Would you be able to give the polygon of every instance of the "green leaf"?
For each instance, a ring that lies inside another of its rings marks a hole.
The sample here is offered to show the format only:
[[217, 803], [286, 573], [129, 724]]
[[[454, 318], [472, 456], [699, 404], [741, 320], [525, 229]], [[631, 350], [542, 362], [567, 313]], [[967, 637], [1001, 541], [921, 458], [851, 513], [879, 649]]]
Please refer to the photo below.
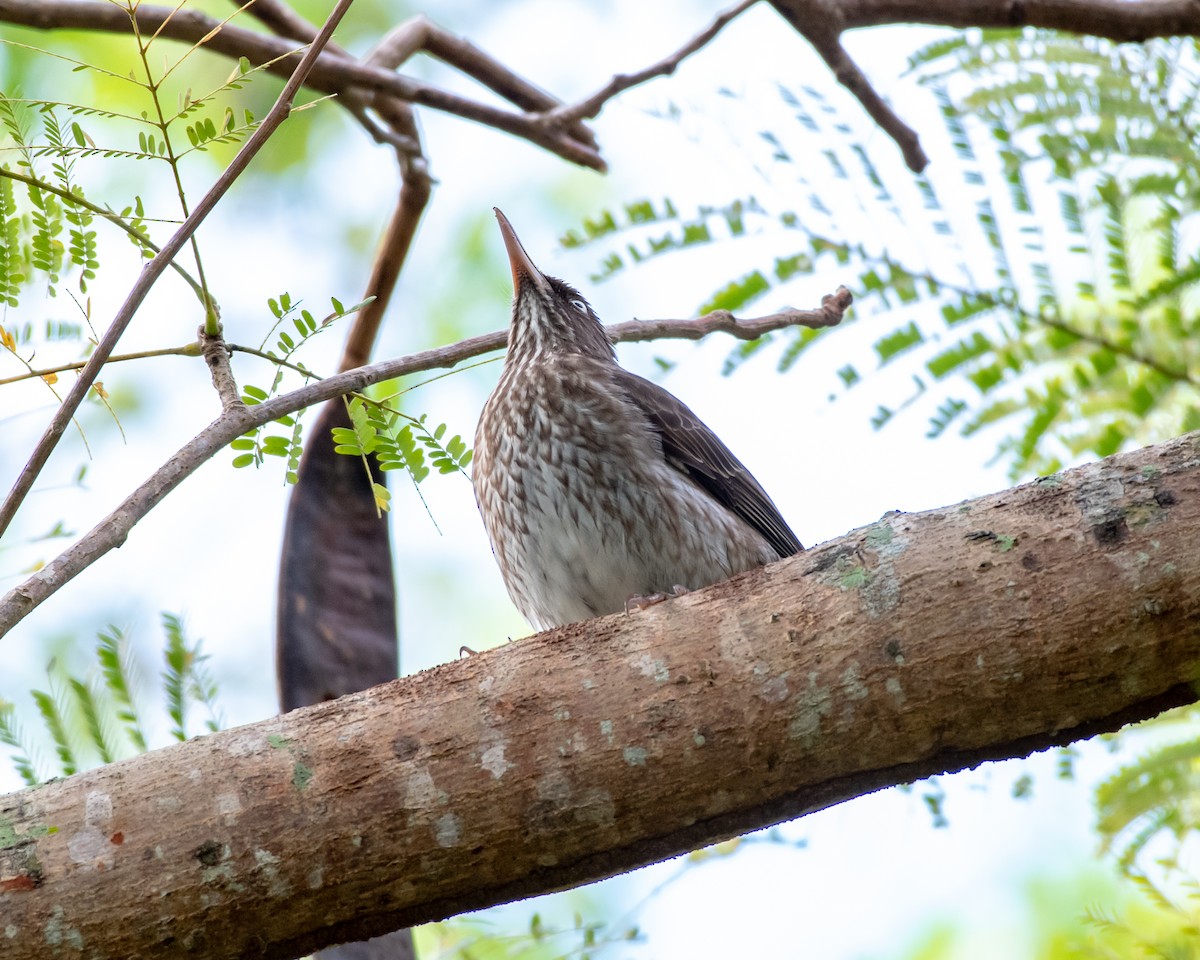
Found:
[[874, 348], [882, 365], [885, 364], [924, 342], [924, 337], [914, 321], [905, 326], [875, 341]]

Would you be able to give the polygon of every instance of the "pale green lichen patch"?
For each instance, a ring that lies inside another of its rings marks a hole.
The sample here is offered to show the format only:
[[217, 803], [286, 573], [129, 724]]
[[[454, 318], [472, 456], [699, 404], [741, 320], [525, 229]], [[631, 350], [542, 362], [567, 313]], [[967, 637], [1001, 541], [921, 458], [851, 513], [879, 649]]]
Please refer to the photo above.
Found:
[[648, 753], [644, 747], [636, 746], [630, 746], [623, 749], [623, 756], [627, 764], [631, 766], [642, 766], [646, 764]]
[[842, 689], [847, 698], [854, 701], [865, 699], [869, 692], [860, 675], [858, 664], [854, 663], [847, 667], [841, 678]]
[[880, 565], [871, 579], [863, 588], [860, 595], [862, 608], [869, 616], [877, 619], [889, 614], [900, 602], [900, 587], [893, 564], [889, 561]]
[[245, 892], [245, 886], [235, 879], [235, 871], [232, 863], [223, 863], [213, 866], [205, 867], [202, 871], [202, 884], [214, 886], [235, 893]]
[[613, 721], [606, 719], [600, 721], [599, 725], [600, 731], [602, 735], [610, 746], [614, 745], [614, 726]]
[[892, 676], [885, 681], [885, 689], [895, 700], [898, 706], [903, 704], [906, 698], [900, 680]]
[[995, 540], [996, 545], [1001, 552], [1007, 552], [1014, 548], [1018, 542], [1017, 538], [1013, 536], [1002, 534], [997, 534]]
[[809, 674], [808, 686], [792, 698], [793, 707], [788, 729], [788, 738], [799, 741], [806, 747], [814, 744], [819, 734], [821, 719], [830, 713], [832, 706], [832, 697], [829, 690], [818, 684], [818, 675], [814, 672]]
[[453, 813], [446, 813], [437, 820], [435, 830], [436, 841], [441, 848], [449, 848], [455, 846], [459, 843], [461, 832], [461, 825], [458, 817]]
[[307, 763], [307, 751], [297, 746], [294, 740], [277, 734], [270, 734], [267, 739], [269, 746], [274, 749], [284, 750], [295, 758], [293, 765], [291, 783], [298, 790], [304, 790], [310, 783], [316, 771]]
[[12, 924], [8, 924], [5, 929], [5, 935], [7, 939], [15, 939], [18, 933], [18, 928]]
[[299, 790], [305, 789], [312, 779], [314, 772], [312, 768], [298, 760], [294, 764], [293, 770], [292, 783], [295, 788]]
[[78, 929], [65, 922], [65, 912], [62, 906], [57, 905], [53, 908], [51, 917], [47, 922], [44, 928], [45, 941], [57, 954], [64, 946], [75, 951], [82, 951], [84, 946], [83, 936]]
[[707, 741], [706, 737], [698, 730], [693, 732], [693, 742], [698, 747], [703, 747]]
[[257, 848], [254, 852], [256, 864], [263, 876], [268, 882], [268, 892], [271, 897], [277, 899], [287, 899], [291, 894], [290, 884], [280, 874], [279, 865], [282, 861], [281, 858], [262, 848]]
[[598, 787], [585, 789], [577, 801], [575, 809], [575, 816], [581, 822], [605, 825], [611, 825], [615, 820], [615, 804], [609, 791]]
[[499, 779], [513, 766], [505, 757], [506, 745], [503, 741], [490, 746], [481, 753], [481, 766], [492, 775], [494, 779]]
[[845, 591], [860, 589], [870, 583], [870, 575], [866, 568], [859, 564], [852, 564], [839, 571], [838, 584]]
[[1167, 507], [1171, 504], [1164, 505], [1156, 500], [1152, 500], [1145, 502], [1132, 503], [1126, 506], [1123, 511], [1123, 515], [1128, 525], [1135, 528], [1143, 527], [1166, 520], [1169, 512]]
[[895, 537], [895, 532], [889, 524], [885, 523], [877, 523], [868, 529], [865, 538], [867, 546], [875, 549], [879, 549], [892, 543]]
[[30, 824], [23, 835], [17, 833], [15, 824], [10, 818], [0, 817], [0, 849], [4, 849], [42, 837], [58, 833], [58, 827], [41, 824]]
[[651, 657], [648, 653], [643, 653], [631, 660], [630, 664], [644, 676], [653, 678], [656, 682], [661, 683], [667, 682], [670, 677], [669, 670], [663, 660]]

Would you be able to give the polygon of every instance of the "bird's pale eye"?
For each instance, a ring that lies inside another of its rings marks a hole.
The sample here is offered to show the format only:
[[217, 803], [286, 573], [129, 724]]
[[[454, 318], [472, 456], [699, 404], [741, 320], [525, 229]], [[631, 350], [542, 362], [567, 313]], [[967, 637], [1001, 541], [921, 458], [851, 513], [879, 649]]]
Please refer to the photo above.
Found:
[[585, 301], [578, 299], [571, 299], [570, 304], [581, 313], [586, 314], [588, 313], [588, 306]]

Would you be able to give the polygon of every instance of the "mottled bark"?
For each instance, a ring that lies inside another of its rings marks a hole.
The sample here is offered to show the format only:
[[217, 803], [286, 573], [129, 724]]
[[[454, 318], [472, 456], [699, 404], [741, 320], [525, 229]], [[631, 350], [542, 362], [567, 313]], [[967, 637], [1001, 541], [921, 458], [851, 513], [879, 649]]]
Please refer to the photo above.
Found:
[[1194, 699], [1200, 653], [1200, 433], [923, 515], [892, 514], [846, 537], [739, 578], [638, 612], [565, 627], [360, 693], [0, 798], [0, 930], [6, 958], [293, 957], [317, 947], [599, 878], [899, 782], [1074, 740]]

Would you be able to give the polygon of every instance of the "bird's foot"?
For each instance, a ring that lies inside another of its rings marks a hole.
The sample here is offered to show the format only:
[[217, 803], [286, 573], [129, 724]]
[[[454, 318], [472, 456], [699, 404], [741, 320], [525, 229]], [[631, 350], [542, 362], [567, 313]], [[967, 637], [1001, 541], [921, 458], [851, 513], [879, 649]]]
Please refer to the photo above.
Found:
[[686, 588], [677, 584], [672, 587], [671, 593], [661, 592], [643, 596], [635, 595], [628, 598], [625, 603], [625, 614], [629, 614], [632, 608], [642, 610], [672, 598], [682, 596], [690, 591]]

